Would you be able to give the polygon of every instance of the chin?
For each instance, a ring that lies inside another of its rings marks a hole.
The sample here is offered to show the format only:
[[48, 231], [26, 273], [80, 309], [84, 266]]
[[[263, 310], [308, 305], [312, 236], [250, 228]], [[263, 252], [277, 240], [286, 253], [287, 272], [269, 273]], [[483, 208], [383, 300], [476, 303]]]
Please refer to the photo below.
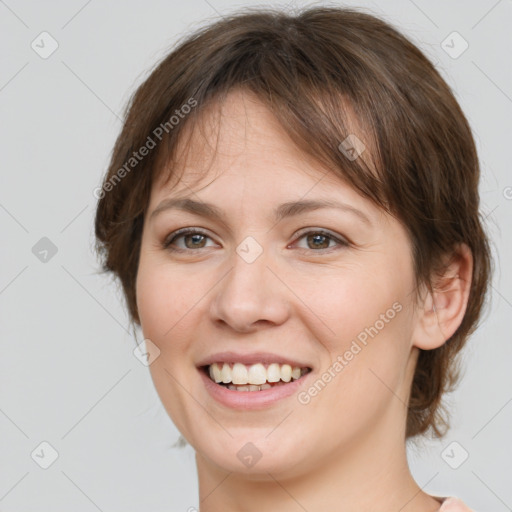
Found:
[[192, 438], [190, 443], [196, 450], [200, 462], [208, 465], [212, 465], [223, 471], [243, 475], [246, 479], [266, 481], [272, 476], [283, 478], [297, 476], [301, 471], [301, 467], [305, 467], [305, 452], [296, 448], [307, 445], [306, 439], [298, 439], [283, 428], [282, 433], [272, 432], [272, 428], [259, 429], [249, 428], [239, 428], [235, 434], [231, 430], [232, 438], [224, 431], [221, 438], [217, 436], [210, 439], [203, 438], [196, 443]]

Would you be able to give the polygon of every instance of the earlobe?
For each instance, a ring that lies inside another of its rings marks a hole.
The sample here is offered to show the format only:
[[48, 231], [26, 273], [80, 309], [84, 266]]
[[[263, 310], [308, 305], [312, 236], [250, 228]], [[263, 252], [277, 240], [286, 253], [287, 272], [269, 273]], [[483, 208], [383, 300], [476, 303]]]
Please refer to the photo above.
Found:
[[413, 345], [424, 350], [431, 350], [442, 346], [456, 331], [462, 322], [466, 310], [472, 278], [473, 262], [471, 251], [466, 244], [460, 244], [455, 250], [450, 261], [446, 266], [442, 276], [434, 277], [433, 289], [429, 290], [423, 302], [422, 307], [418, 312], [418, 316], [413, 338]]

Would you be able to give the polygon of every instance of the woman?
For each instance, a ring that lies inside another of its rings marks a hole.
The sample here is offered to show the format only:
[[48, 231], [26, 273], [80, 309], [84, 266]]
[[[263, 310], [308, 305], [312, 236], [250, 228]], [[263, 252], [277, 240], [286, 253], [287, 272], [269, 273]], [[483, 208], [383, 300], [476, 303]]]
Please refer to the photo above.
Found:
[[456, 382], [456, 356], [476, 327], [484, 302], [490, 275], [489, 246], [479, 215], [479, 166], [471, 130], [450, 89], [421, 51], [385, 22], [352, 9], [311, 8], [294, 15], [268, 10], [248, 10], [224, 19], [187, 38], [160, 63], [134, 95], [99, 195], [95, 231], [104, 268], [120, 278], [133, 324], [142, 328], [153, 382], [170, 417], [196, 452], [201, 511], [316, 510], [423, 512], [469, 510], [460, 500], [430, 496], [415, 483], [407, 464], [405, 439], [428, 433], [441, 437], [449, 424], [440, 398]]

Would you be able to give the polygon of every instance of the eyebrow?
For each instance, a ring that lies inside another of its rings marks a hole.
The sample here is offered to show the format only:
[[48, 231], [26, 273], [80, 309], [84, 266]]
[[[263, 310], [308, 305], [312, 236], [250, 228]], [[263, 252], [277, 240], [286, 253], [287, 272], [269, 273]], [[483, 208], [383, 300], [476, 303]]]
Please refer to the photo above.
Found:
[[[352, 206], [345, 203], [332, 200], [322, 199], [324, 200], [302, 200], [287, 202], [280, 205], [274, 210], [274, 221], [278, 222], [285, 218], [296, 216], [300, 214], [324, 208], [331, 208], [338, 209], [356, 216], [371, 227], [372, 223], [366, 214]], [[162, 201], [153, 211], [150, 216], [150, 220], [154, 219], [158, 214], [171, 209], [176, 209], [216, 220], [225, 224], [225, 215], [221, 209], [210, 203], [202, 202], [187, 198], [169, 198]]]

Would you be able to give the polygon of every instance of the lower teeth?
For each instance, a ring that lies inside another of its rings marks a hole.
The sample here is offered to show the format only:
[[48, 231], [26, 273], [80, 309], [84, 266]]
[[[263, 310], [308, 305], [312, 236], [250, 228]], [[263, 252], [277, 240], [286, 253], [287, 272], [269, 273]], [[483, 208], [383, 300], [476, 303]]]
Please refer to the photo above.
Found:
[[285, 382], [280, 382], [269, 384], [270, 383], [265, 383], [261, 385], [240, 385], [226, 384], [218, 383], [224, 386], [231, 390], [247, 392], [250, 391], [257, 391], [269, 389], [275, 386], [286, 384]]

